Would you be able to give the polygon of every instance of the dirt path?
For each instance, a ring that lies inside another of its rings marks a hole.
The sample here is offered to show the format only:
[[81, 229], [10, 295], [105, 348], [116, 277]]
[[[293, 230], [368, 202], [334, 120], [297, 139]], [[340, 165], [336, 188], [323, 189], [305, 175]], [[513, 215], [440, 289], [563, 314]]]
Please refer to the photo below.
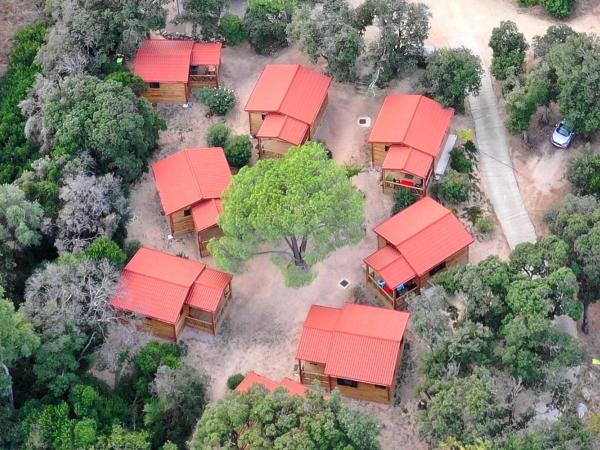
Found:
[[35, 0], [0, 0], [0, 75], [5, 71], [8, 60], [8, 53], [12, 43], [11, 39], [16, 30], [22, 26], [30, 23], [39, 18], [40, 14], [35, 4]]

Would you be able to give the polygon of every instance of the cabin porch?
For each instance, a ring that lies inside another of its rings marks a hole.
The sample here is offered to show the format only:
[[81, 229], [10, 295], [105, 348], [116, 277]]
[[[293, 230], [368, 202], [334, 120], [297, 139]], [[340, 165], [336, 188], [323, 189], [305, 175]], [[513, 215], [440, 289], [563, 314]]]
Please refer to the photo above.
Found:
[[395, 310], [406, 308], [406, 299], [410, 294], [419, 294], [419, 285], [418, 280], [416, 277], [406, 282], [401, 284], [395, 288], [388, 286], [381, 275], [374, 269], [366, 264], [366, 274], [367, 284], [373, 286], [378, 295], [382, 298], [387, 306]]

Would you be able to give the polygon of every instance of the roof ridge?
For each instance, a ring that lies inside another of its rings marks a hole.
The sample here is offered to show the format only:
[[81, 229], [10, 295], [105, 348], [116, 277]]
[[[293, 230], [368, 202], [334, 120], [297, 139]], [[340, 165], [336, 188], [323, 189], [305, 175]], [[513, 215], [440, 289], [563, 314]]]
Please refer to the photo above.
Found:
[[417, 111], [424, 96], [422, 94], [418, 94], [418, 100], [415, 107], [413, 111], [404, 135], [403, 140], [404, 141], [405, 141], [408, 134], [408, 132], [411, 127]]
[[191, 285], [187, 286], [183, 284], [177, 283], [173, 281], [160, 278], [156, 276], [146, 274], [131, 270], [131, 269], [124, 268], [122, 272], [127, 272], [133, 274], [146, 277], [155, 280], [171, 284], [177, 286], [186, 288], [189, 290], [191, 289]]
[[196, 202], [198, 204], [201, 200], [205, 200], [204, 194], [200, 186], [200, 183], [194, 167], [191, 162], [190, 156], [188, 152], [193, 149], [189, 148], [185, 148], [183, 151], [184, 153], [193, 178], [197, 188], [200, 194], [201, 199]]
[[334, 331], [339, 334], [346, 335], [360, 337], [379, 340], [384, 341], [396, 343], [400, 343], [401, 339], [399, 341], [392, 339], [381, 337], [370, 336], [362, 334], [355, 333], [343, 331]]
[[281, 108], [286, 98], [289, 93], [290, 89], [296, 78], [301, 67], [301, 65], [299, 64], [293, 64], [294, 67], [295, 65], [295, 70], [290, 82], [287, 87], [284, 95], [283, 95], [279, 104], [277, 107], [277, 112], [287, 117], [287, 114], [285, 114], [281, 112]]
[[[418, 231], [420, 232], [429, 228], [438, 222], [449, 214], [453, 213], [442, 205], [434, 201], [437, 204], [443, 208], [446, 209], [446, 212], [438, 218], [420, 230]], [[392, 244], [396, 249], [397, 250], [402, 254], [401, 252], [398, 248], [398, 246], [404, 243], [408, 240], [414, 237], [415, 235], [413, 234], [397, 244]], [[422, 201], [426, 199], [434, 200], [429, 197], [430, 196], [425, 196], [419, 201]], [[393, 218], [394, 216], [391, 217]]]

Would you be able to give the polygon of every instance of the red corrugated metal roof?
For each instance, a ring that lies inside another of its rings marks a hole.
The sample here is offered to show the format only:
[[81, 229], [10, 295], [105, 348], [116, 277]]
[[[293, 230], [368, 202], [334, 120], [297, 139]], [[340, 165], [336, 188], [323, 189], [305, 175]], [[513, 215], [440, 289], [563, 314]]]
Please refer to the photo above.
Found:
[[392, 145], [388, 151], [382, 165], [382, 169], [386, 170], [398, 170], [412, 174], [425, 179], [433, 166], [433, 157], [427, 154], [413, 148], [400, 145]]
[[191, 148], [182, 150], [153, 164], [152, 169], [161, 201], [165, 214], [169, 215], [175, 212], [193, 205], [205, 199], [219, 199], [231, 181], [231, 172], [222, 148]]
[[277, 64], [267, 64], [264, 69], [245, 107], [246, 111], [270, 112], [284, 114], [312, 126], [326, 98], [332, 79], [317, 72], [299, 65]]
[[400, 144], [417, 149], [430, 155], [435, 158], [441, 150], [454, 115], [454, 110], [450, 108], [445, 108], [437, 102], [422, 95], [393, 94], [387, 96], [384, 102], [370, 134], [369, 143], [381, 143]]
[[191, 209], [191, 213], [196, 231], [200, 232], [215, 226], [217, 225], [218, 218], [222, 211], [223, 210], [222, 201], [218, 199], [212, 199], [208, 200], [205, 200], [198, 203]]
[[192, 49], [191, 60], [190, 65], [219, 65], [221, 60], [221, 55], [222, 43], [218, 42], [213, 43], [201, 42], [195, 42]]
[[235, 390], [237, 392], [246, 392], [256, 384], [262, 385], [270, 391], [273, 392], [279, 388], [283, 388], [287, 390], [290, 395], [304, 396], [306, 392], [307, 388], [303, 385], [289, 378], [284, 378], [279, 383], [254, 372], [249, 372]]
[[[141, 247], [124, 269], [121, 278], [117, 291], [111, 303], [114, 307], [153, 318], [166, 323], [174, 324], [180, 316], [183, 305], [191, 298], [197, 308], [203, 309], [200, 304], [212, 308], [217, 295], [216, 303], [222, 297], [225, 287], [231, 280], [231, 275], [214, 269], [208, 268], [202, 263], [171, 255], [155, 250]], [[205, 309], [211, 312], [215, 309]]]
[[182, 82], [187, 83], [189, 76], [189, 70], [192, 50], [195, 43], [192, 41], [157, 39], [151, 39], [143, 42], [135, 57], [134, 64], [134, 74], [140, 77], [146, 82]]
[[381, 277], [390, 288], [395, 288], [415, 278], [416, 273], [400, 252], [390, 245], [386, 245], [365, 259], [364, 262], [369, 266], [379, 273]]
[[300, 360], [325, 364], [325, 374], [373, 384], [392, 385], [401, 341], [409, 318], [409, 313], [355, 304], [347, 304], [335, 313], [332, 308], [313, 305], [308, 314], [301, 336], [296, 357]]
[[308, 125], [300, 121], [288, 116], [276, 113], [268, 113], [255, 136], [262, 138], [276, 138], [291, 143], [295, 145], [299, 145], [303, 143], [308, 130]]
[[374, 232], [379, 235], [395, 247], [418, 276], [422, 275], [429, 270], [472, 243], [474, 239], [451, 211], [429, 197], [425, 197], [381, 224], [374, 228]]

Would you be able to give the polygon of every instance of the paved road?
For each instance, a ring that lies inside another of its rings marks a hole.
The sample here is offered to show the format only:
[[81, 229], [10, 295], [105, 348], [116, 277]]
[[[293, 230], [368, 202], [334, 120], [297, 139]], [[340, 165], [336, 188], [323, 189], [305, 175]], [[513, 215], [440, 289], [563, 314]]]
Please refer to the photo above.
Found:
[[[535, 229], [524, 204], [513, 168], [504, 124], [499, 113], [499, 108], [493, 88], [489, 72], [487, 67], [483, 76], [481, 89], [478, 96], [469, 96], [468, 101], [475, 124], [477, 140], [480, 151], [480, 167], [481, 177], [485, 185], [486, 193], [493, 206], [508, 243], [511, 248], [522, 242], [535, 242], [536, 238]], [[476, 54], [481, 55], [478, 46], [473, 39], [466, 39], [461, 44], [470, 48]]]

